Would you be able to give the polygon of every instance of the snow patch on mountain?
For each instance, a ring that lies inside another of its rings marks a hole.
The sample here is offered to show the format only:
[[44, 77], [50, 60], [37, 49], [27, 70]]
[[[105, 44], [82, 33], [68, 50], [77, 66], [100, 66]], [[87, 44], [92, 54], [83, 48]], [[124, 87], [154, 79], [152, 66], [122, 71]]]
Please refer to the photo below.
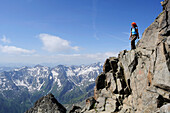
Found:
[[38, 89], [36, 90], [40, 91], [41, 87], [45, 84], [45, 81], [43, 81], [43, 83], [39, 85]]
[[28, 86], [23, 80], [19, 81], [21, 80], [17, 80], [14, 82], [16, 86], [23, 86], [28, 87]]
[[99, 70], [99, 67], [86, 67], [85, 69], [81, 70], [78, 74], [78, 76], [82, 75], [86, 75], [90, 73], [91, 72], [93, 72]]
[[66, 71], [68, 77], [69, 76], [75, 76], [75, 72], [74, 74], [73, 70], [69, 69]]
[[95, 80], [96, 79], [93, 78], [89, 79], [90, 82], [95, 81]]
[[60, 80], [61, 79], [57, 79], [58, 86], [61, 87], [62, 86]]

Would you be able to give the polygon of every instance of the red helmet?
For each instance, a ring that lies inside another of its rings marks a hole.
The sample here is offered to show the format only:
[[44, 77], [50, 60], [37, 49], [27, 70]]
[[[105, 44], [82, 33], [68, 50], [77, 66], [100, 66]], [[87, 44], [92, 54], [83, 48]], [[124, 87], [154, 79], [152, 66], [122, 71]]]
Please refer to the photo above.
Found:
[[130, 23], [133, 25], [138, 25], [134, 22]]

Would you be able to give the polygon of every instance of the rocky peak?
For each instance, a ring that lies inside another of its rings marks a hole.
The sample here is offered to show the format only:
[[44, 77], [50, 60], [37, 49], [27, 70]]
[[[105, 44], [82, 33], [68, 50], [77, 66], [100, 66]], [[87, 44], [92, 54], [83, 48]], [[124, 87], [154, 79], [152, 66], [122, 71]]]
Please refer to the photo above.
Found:
[[94, 99], [96, 100], [95, 104], [92, 109], [86, 109], [85, 113], [105, 112], [108, 113], [116, 112], [125, 113], [135, 113], [133, 112], [142, 113], [169, 113], [170, 111], [170, 68], [170, 29], [169, 25], [170, 21], [170, 0], [166, 0], [162, 2], [163, 10], [155, 20], [144, 32], [141, 40], [139, 41], [135, 50], [128, 51], [126, 50], [120, 52], [117, 58], [113, 57], [107, 58], [103, 67], [103, 72], [97, 77], [96, 81], [96, 85], [94, 91]]
[[34, 106], [24, 113], [66, 113], [66, 108], [64, 107], [57, 101], [52, 93], [49, 94], [41, 98], [37, 101], [35, 102]]
[[146, 49], [150, 49], [151, 50], [156, 48], [161, 42], [165, 42], [168, 41], [168, 44], [170, 40], [166, 40], [169, 38], [167, 38], [170, 34], [170, 17], [169, 19], [170, 15], [170, 1], [168, 0], [166, 0], [162, 2], [161, 3], [163, 7], [163, 10], [158, 16], [155, 20], [144, 32], [142, 38], [138, 43], [138, 47]]

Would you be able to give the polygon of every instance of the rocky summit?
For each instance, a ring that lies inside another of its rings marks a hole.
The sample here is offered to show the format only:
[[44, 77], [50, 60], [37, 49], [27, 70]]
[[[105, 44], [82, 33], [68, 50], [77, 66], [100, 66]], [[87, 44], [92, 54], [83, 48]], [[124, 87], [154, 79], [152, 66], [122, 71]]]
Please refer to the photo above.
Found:
[[[84, 113], [93, 113], [97, 112], [102, 113], [112, 113], [116, 112], [123, 113], [170, 113], [170, 17], [170, 0], [166, 0], [161, 3], [163, 7], [163, 11], [156, 19], [144, 32], [141, 40], [139, 41], [135, 50], [127, 51], [128, 50], [121, 51], [117, 58], [111, 57], [107, 59], [105, 63], [103, 68], [103, 72], [97, 77], [96, 81], [96, 85], [94, 91], [94, 98], [96, 101], [94, 106], [91, 106], [94, 109], [86, 109]], [[88, 102], [86, 106], [90, 106]]]
[[66, 108], [61, 105], [55, 98], [54, 95], [52, 95], [51, 93], [41, 98], [37, 101], [35, 103], [34, 107], [24, 113], [66, 113]]
[[73, 109], [69, 112], [79, 113], [83, 112], [84, 113], [141, 113], [170, 113], [170, 0], [166, 0], [162, 2], [163, 10], [162, 12], [155, 20], [144, 32], [142, 38], [138, 43], [136, 49], [128, 51], [126, 50], [119, 52], [118, 58], [114, 57], [109, 57], [111, 58], [106, 59], [105, 63], [103, 67], [103, 71], [97, 78], [95, 82], [94, 96], [87, 99], [85, 107], [81, 108], [77, 106], [73, 106]]

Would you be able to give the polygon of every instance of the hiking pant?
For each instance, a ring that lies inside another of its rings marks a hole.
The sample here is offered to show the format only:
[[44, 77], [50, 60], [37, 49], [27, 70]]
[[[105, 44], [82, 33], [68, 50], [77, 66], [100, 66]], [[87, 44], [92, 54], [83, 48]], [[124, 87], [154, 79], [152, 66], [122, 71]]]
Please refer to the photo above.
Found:
[[135, 40], [137, 39], [137, 35], [132, 35], [131, 46], [131, 50], [134, 49], [136, 49], [135, 44]]

